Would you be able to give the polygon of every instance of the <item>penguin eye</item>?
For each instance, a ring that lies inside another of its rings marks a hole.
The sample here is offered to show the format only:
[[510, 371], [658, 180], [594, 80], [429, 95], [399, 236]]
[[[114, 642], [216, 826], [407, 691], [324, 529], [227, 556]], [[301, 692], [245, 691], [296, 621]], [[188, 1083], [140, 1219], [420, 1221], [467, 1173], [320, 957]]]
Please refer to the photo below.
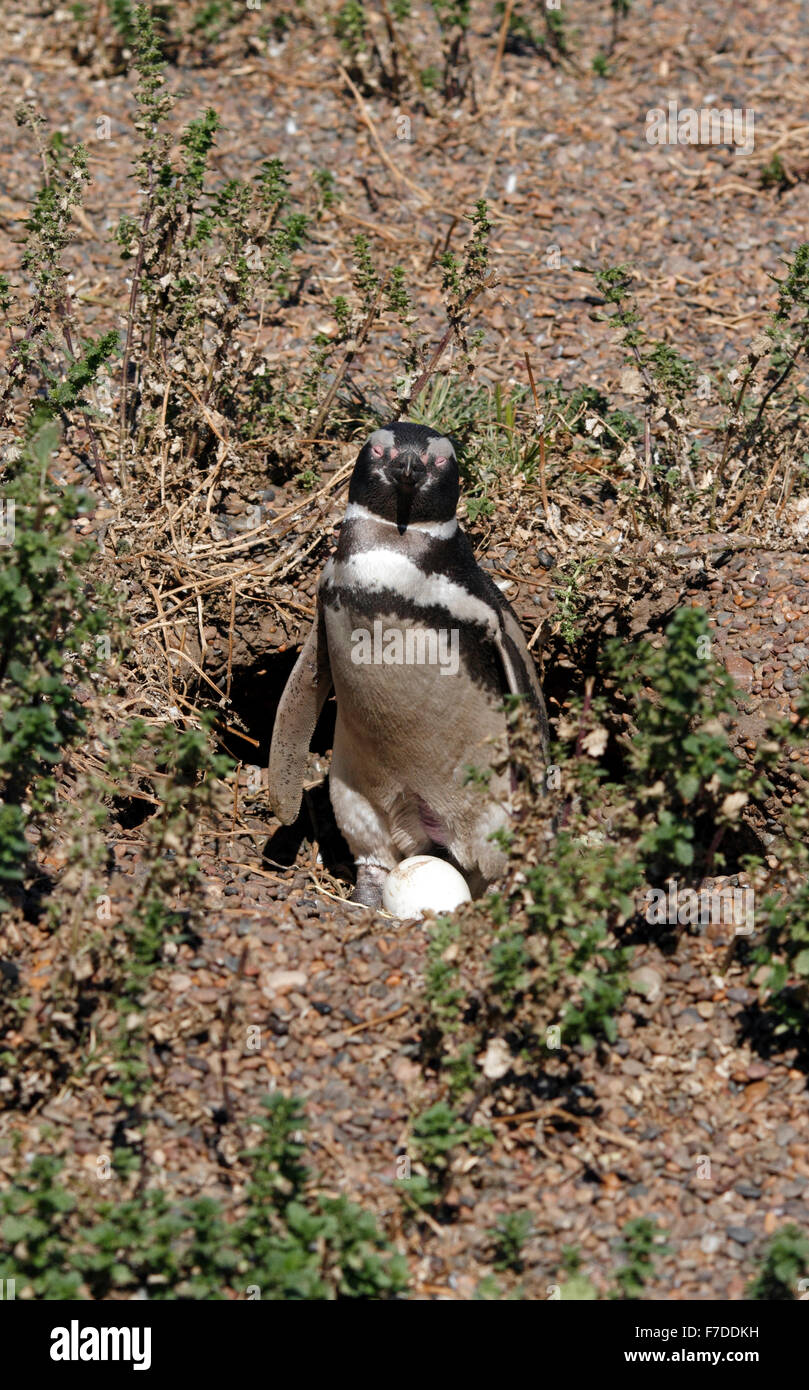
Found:
[[437, 456], [433, 461], [436, 466], [440, 466], [445, 465], [448, 461], [447, 456]]
[[377, 444], [376, 446], [372, 446], [372, 455], [375, 457], [383, 457], [383, 448]]

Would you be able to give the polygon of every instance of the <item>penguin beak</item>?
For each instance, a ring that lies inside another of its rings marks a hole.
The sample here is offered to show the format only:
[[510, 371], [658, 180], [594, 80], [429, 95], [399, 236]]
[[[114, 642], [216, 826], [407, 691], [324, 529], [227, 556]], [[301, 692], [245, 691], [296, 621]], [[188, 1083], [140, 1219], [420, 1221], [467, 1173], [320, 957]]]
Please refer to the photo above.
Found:
[[411, 496], [421, 480], [425, 471], [418, 456], [409, 452], [402, 454], [397, 462], [397, 467], [393, 470], [391, 475], [398, 492], [404, 496]]
[[390, 477], [396, 489], [397, 497], [397, 524], [402, 534], [406, 529], [410, 516], [415, 493], [423, 478], [426, 471], [418, 455], [409, 451], [401, 453], [397, 458], [395, 468], [391, 469]]

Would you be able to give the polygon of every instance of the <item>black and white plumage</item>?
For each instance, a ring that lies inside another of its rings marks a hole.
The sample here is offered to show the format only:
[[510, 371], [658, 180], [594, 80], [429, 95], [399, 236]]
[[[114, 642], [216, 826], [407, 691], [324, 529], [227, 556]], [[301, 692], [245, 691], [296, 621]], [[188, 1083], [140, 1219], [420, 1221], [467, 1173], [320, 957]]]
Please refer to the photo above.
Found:
[[[291, 823], [299, 812], [306, 755], [321, 707], [333, 686], [338, 703], [330, 788], [336, 819], [358, 867], [355, 900], [378, 906], [386, 874], [405, 857], [427, 852], [445, 853], [480, 886], [499, 877], [506, 858], [491, 834], [508, 823], [510, 790], [504, 696], [509, 693], [527, 696], [547, 755], [548, 727], [541, 687], [518, 620], [502, 594], [480, 566], [455, 516], [459, 492], [458, 467], [451, 442], [430, 428], [401, 421], [375, 432], [360, 452], [351, 479], [348, 504], [337, 548], [320, 577], [316, 618], [279, 704], [271, 747], [269, 777], [271, 803], [283, 823]], [[489, 783], [467, 777], [470, 765], [486, 774]]]

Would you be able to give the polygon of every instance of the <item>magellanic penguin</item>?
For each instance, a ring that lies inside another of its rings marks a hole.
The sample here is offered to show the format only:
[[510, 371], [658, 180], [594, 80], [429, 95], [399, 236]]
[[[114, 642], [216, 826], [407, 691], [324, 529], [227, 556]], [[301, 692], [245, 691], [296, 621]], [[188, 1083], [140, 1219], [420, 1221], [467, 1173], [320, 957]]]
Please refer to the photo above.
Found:
[[269, 785], [273, 809], [285, 825], [298, 816], [306, 757], [318, 715], [333, 686], [338, 706], [329, 791], [336, 819], [354, 857], [357, 873], [354, 901], [378, 907], [387, 873], [404, 858], [426, 852], [450, 857], [478, 890], [502, 874], [506, 856], [491, 834], [508, 823], [510, 786], [504, 696], [510, 693], [528, 697], [547, 758], [548, 725], [540, 683], [517, 618], [502, 594], [476, 561], [470, 543], [456, 519], [460, 475], [452, 442], [426, 426], [400, 421], [373, 433], [355, 461], [339, 542], [320, 579], [316, 617], [278, 707], [270, 754]]

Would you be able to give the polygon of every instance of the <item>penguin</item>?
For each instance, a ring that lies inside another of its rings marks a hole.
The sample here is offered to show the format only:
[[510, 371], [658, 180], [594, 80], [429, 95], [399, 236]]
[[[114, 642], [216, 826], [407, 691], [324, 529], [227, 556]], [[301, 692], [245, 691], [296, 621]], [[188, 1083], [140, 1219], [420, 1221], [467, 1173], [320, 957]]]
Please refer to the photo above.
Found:
[[329, 783], [335, 818], [355, 860], [354, 902], [378, 908], [387, 874], [404, 858], [428, 852], [448, 859], [467, 876], [476, 894], [502, 875], [507, 857], [493, 834], [508, 825], [511, 787], [504, 696], [524, 696], [535, 721], [546, 761], [549, 755], [548, 723], [541, 686], [519, 622], [500, 590], [480, 567], [456, 516], [461, 485], [453, 443], [432, 428], [402, 420], [375, 431], [360, 450], [350, 481], [348, 503], [335, 552], [326, 563], [318, 585], [316, 616], [278, 707], [270, 750], [269, 787], [271, 804], [281, 823], [291, 824], [299, 813], [306, 756], [320, 711], [332, 688], [336, 694], [337, 716]]

